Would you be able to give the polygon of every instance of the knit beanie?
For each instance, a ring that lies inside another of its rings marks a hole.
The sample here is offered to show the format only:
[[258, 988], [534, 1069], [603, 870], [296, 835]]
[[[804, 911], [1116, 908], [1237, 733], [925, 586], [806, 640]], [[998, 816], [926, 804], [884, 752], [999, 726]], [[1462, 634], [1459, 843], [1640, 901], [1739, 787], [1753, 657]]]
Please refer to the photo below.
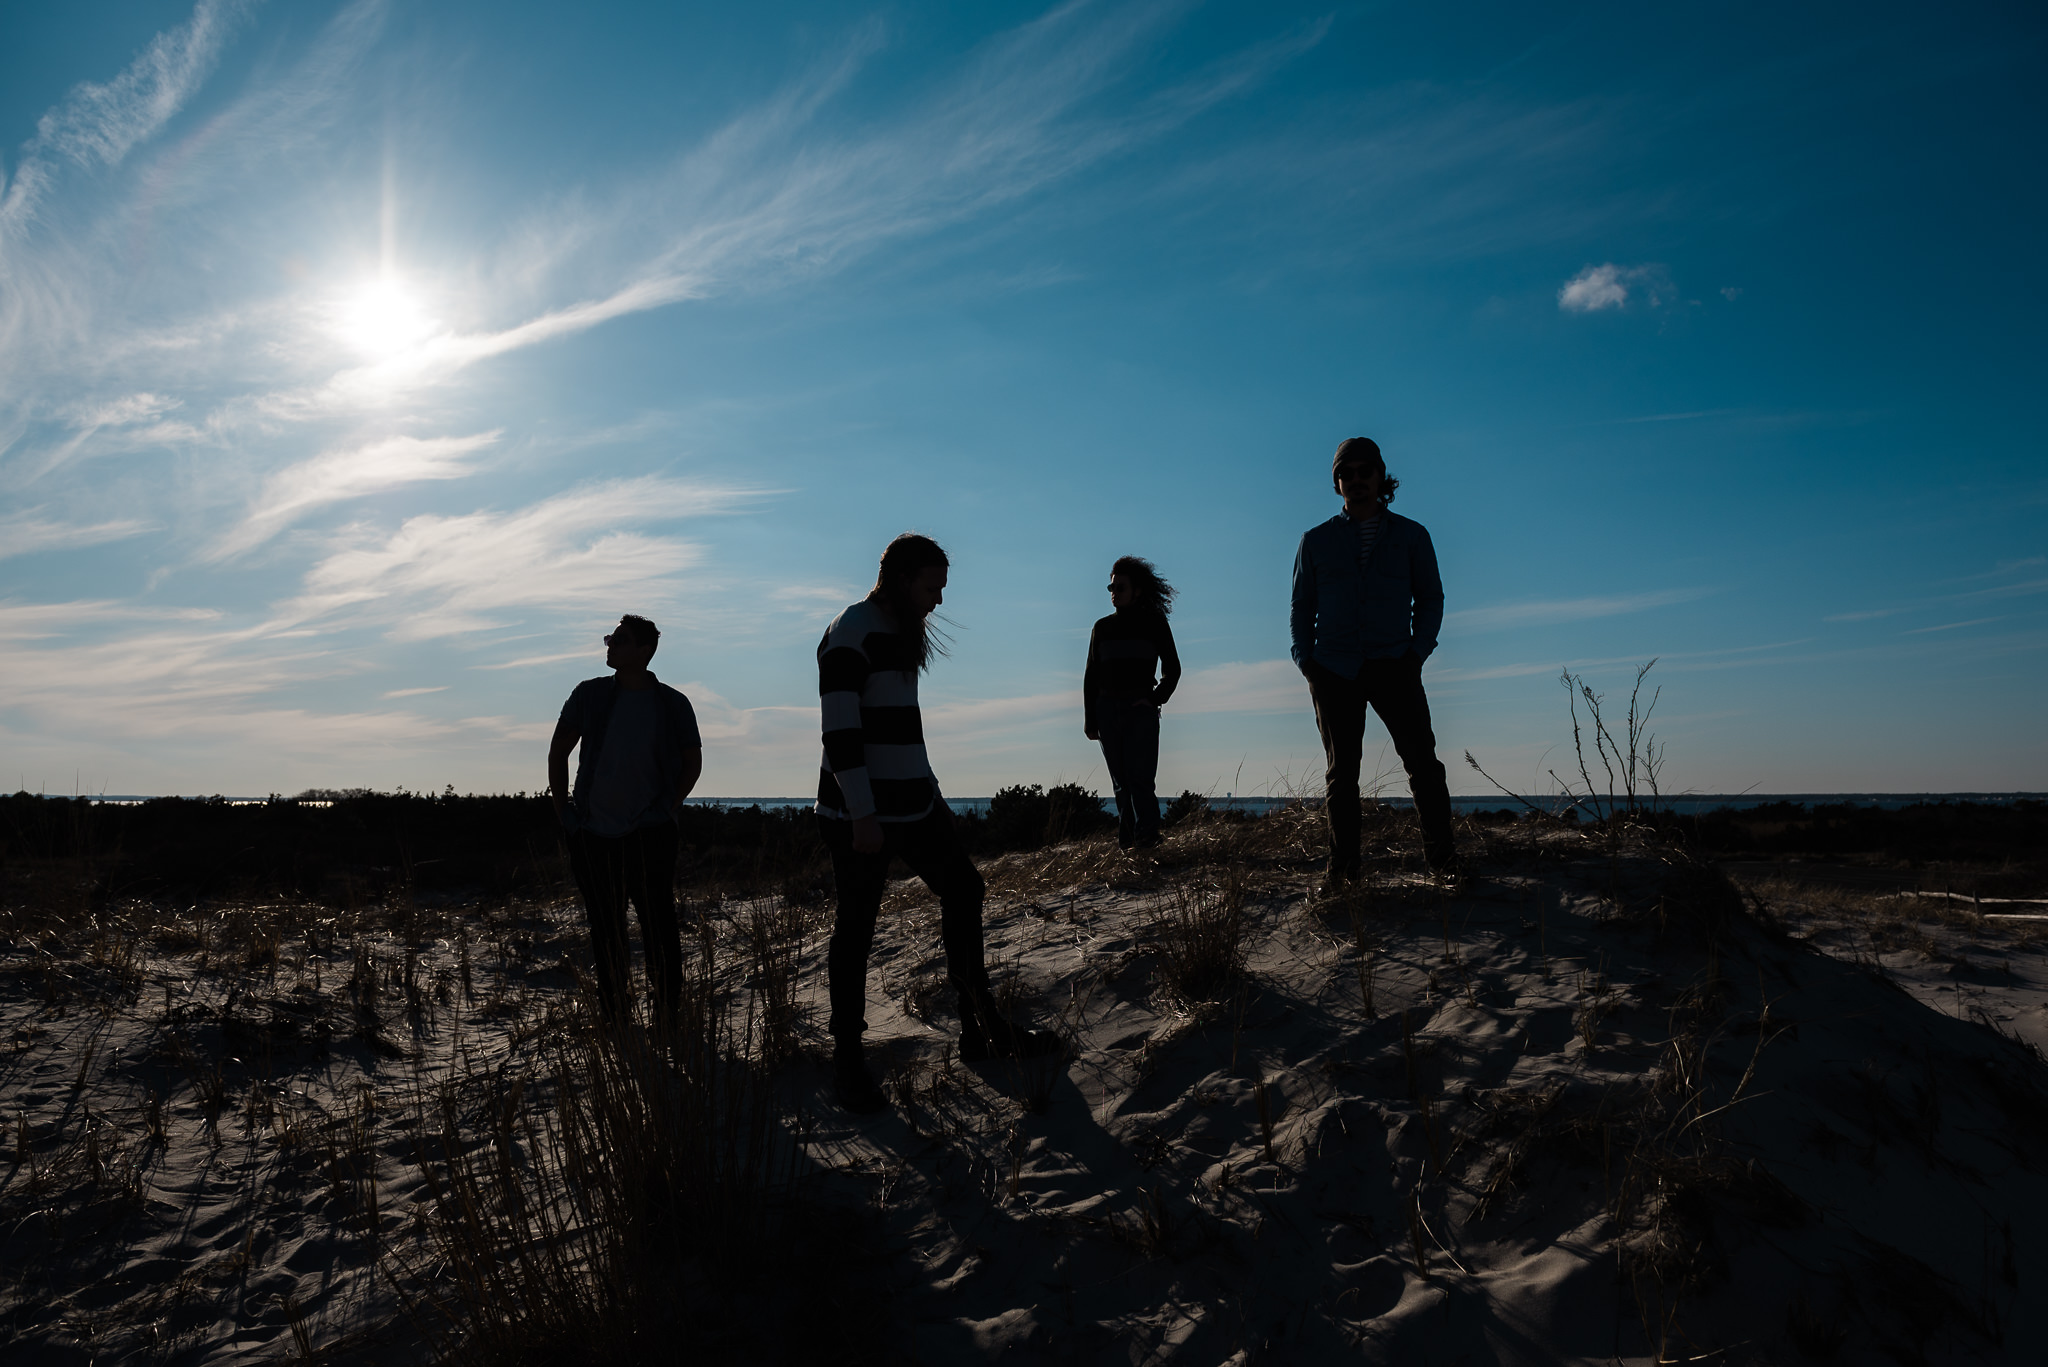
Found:
[[1337, 449], [1332, 461], [1332, 482], [1335, 489], [1337, 478], [1337, 468], [1348, 461], [1368, 459], [1376, 466], [1384, 479], [1386, 472], [1385, 463], [1379, 447], [1373, 439], [1365, 437], [1354, 437], [1343, 441]]

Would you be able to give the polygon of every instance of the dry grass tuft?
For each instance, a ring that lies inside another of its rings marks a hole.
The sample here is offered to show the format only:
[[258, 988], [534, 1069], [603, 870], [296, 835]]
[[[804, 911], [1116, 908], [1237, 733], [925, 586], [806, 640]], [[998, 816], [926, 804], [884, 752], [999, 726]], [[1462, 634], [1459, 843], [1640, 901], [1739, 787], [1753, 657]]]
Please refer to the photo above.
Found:
[[1245, 971], [1245, 887], [1226, 870], [1221, 883], [1178, 882], [1167, 886], [1154, 901], [1148, 929], [1156, 954], [1156, 982], [1161, 994], [1184, 1011], [1224, 999], [1242, 981]]
[[721, 991], [707, 935], [676, 1030], [654, 1034], [604, 1021], [585, 995], [552, 1015], [539, 1041], [541, 1074], [505, 1091], [494, 1073], [443, 1088], [436, 1113], [418, 1119], [437, 1160], [425, 1164], [434, 1212], [429, 1225], [442, 1271], [428, 1284], [422, 1268], [405, 1268], [416, 1316], [444, 1362], [608, 1361], [644, 1355], [646, 1344], [702, 1340], [708, 1323], [721, 1320], [714, 1285], [722, 1268], [737, 1269], [764, 1245], [775, 1198], [788, 1182], [791, 1150], [778, 1104], [758, 1059], [764, 1038], [760, 1019]]
[[807, 1016], [800, 996], [798, 970], [815, 917], [815, 909], [779, 896], [751, 901], [738, 919], [745, 937], [748, 959], [746, 983], [753, 993], [759, 1019], [760, 1048], [765, 1061], [772, 1064], [792, 1056], [797, 1051]]

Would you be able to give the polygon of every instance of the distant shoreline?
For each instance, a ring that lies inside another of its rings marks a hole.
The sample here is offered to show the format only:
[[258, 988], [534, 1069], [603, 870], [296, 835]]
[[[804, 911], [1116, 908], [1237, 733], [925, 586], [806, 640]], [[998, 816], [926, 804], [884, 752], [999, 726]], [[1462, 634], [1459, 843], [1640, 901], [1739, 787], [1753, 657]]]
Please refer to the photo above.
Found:
[[[1845, 805], [1889, 809], [1936, 803], [2012, 806], [2025, 801], [2048, 802], [2048, 792], [2022, 791], [2015, 792], [1696, 794], [1667, 795], [1653, 805], [1678, 815], [1696, 815], [1722, 809], [1745, 810], [1782, 803], [1809, 807]], [[1461, 813], [1512, 808], [1523, 802], [1541, 807], [1558, 805], [1562, 800], [1555, 794], [1534, 794], [1514, 799], [1501, 794], [1452, 796], [1452, 806]], [[756, 806], [766, 808], [811, 807], [815, 798], [775, 796], [706, 796], [687, 799], [687, 806], [742, 808]], [[82, 796], [98, 805], [131, 805], [164, 797], [181, 797], [190, 800], [218, 800], [236, 804], [262, 804], [270, 799], [263, 797], [187, 794], [107, 794]], [[1289, 804], [1295, 798], [1230, 794], [1206, 799], [1212, 808], [1261, 815]], [[986, 812], [991, 801], [989, 797], [947, 798], [956, 810]], [[1403, 794], [1381, 793], [1377, 799], [1390, 806], [1407, 807], [1411, 800]], [[1171, 800], [1171, 795], [1161, 794], [1162, 805]]]

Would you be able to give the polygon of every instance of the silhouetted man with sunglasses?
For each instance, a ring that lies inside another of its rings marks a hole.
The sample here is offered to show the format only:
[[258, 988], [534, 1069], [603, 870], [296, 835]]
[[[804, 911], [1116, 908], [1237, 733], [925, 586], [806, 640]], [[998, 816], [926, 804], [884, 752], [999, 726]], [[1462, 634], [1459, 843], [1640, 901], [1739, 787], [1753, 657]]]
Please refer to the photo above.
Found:
[[[601, 1003], [608, 1016], [623, 1019], [631, 995], [625, 903], [631, 899], [638, 913], [648, 976], [661, 1021], [672, 1025], [681, 991], [681, 949], [674, 890], [678, 835], [674, 814], [701, 775], [703, 750], [692, 706], [682, 693], [660, 682], [648, 668], [661, 634], [650, 619], [628, 614], [604, 640], [612, 675], [580, 682], [565, 704], [548, 755], [549, 783], [589, 925]], [[567, 758], [580, 741], [581, 751], [573, 795], [569, 789]]]
[[1333, 889], [1356, 879], [1361, 868], [1360, 768], [1368, 705], [1384, 723], [1407, 773], [1423, 833], [1425, 857], [1433, 871], [1451, 877], [1458, 871], [1445, 769], [1438, 758], [1420, 669], [1435, 648], [1443, 616], [1443, 589], [1430, 536], [1420, 524], [1386, 510], [1400, 482], [1389, 476], [1376, 442], [1356, 436], [1339, 445], [1332, 466], [1333, 486], [1345, 502], [1341, 513], [1303, 534], [1294, 567], [1290, 621], [1292, 657], [1308, 681], [1326, 757], [1326, 809], [1331, 839], [1328, 884]]

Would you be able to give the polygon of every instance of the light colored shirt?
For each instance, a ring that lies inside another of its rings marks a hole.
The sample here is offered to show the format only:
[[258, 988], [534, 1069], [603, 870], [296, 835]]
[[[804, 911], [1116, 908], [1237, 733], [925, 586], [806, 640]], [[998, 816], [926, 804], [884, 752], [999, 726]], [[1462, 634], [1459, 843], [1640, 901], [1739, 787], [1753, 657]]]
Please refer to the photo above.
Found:
[[588, 796], [588, 829], [598, 836], [621, 837], [633, 831], [635, 820], [660, 798], [655, 746], [657, 701], [654, 689], [619, 690]]

